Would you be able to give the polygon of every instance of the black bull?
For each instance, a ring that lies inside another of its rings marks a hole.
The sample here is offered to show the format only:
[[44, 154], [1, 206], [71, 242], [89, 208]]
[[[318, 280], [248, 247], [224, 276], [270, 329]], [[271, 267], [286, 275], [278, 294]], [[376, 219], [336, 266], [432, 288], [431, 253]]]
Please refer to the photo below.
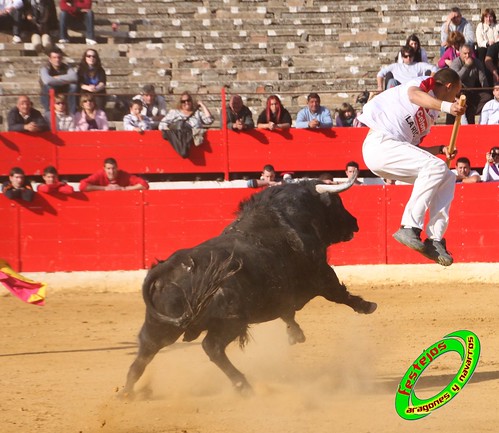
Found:
[[241, 203], [237, 218], [221, 234], [193, 248], [180, 250], [150, 270], [143, 284], [143, 296], [146, 306], [146, 318], [139, 335], [139, 352], [128, 373], [124, 394], [131, 395], [135, 384], [160, 348], [173, 344], [183, 334], [184, 341], [193, 341], [204, 331], [208, 331], [201, 344], [209, 358], [227, 375], [238, 390], [245, 391], [252, 389], [245, 377], [230, 361], [225, 352], [227, 345], [238, 338], [241, 346], [246, 342], [249, 324], [264, 322], [280, 318], [286, 323], [289, 343], [305, 342], [305, 337], [295, 318], [295, 313], [314, 297], [321, 296], [330, 301], [350, 306], [355, 312], [368, 314], [374, 312], [376, 305], [348, 292], [326, 260], [326, 250], [329, 245], [350, 240], [358, 229], [356, 220], [344, 207], [337, 192], [316, 192], [321, 188], [346, 189], [352, 185], [354, 177], [344, 186], [325, 186], [316, 181], [272, 187], [254, 195], [248, 200]]

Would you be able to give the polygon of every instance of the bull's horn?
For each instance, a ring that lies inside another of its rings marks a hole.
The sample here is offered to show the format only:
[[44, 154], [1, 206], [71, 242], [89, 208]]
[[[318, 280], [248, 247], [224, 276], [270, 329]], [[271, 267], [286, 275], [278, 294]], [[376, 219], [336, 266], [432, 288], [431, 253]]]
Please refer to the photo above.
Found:
[[335, 185], [324, 184], [320, 184], [316, 185], [316, 191], [319, 193], [340, 193], [350, 188], [355, 182], [357, 178], [358, 174], [358, 170], [355, 170], [354, 174], [350, 177], [349, 177], [347, 182]]

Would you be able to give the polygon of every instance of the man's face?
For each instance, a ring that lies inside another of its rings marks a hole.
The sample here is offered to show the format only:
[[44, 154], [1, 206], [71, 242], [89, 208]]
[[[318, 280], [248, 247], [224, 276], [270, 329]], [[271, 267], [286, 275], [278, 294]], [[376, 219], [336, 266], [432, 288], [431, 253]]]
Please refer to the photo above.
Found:
[[275, 180], [275, 173], [271, 171], [264, 170], [262, 174], [262, 179], [265, 181], [270, 182]]
[[21, 96], [18, 100], [17, 107], [19, 112], [23, 115], [29, 115], [29, 114], [31, 110], [32, 104], [29, 98], [24, 96]]
[[456, 12], [454, 12], [453, 15], [452, 19], [451, 19], [453, 24], [457, 26], [460, 25], [460, 24], [462, 20], [462, 15], [460, 13]]
[[460, 57], [463, 62], [467, 62], [465, 61], [472, 58], [470, 49], [466, 46], [462, 46], [460, 50]]
[[470, 166], [466, 163], [462, 162], [458, 162], [456, 166], [456, 170], [458, 174], [459, 175], [463, 177], [468, 177], [470, 172]]
[[58, 70], [62, 63], [62, 55], [57, 53], [50, 53], [49, 60], [50, 63], [56, 70], [57, 68]]
[[310, 98], [307, 104], [310, 111], [310, 112], [314, 113], [318, 112], [320, 106], [320, 102], [319, 99], [315, 98]]
[[138, 104], [133, 104], [130, 109], [130, 113], [135, 116], [138, 116], [141, 112], [142, 106]]
[[118, 170], [116, 165], [108, 163], [107, 162], [104, 166], [104, 169], [108, 180], [112, 181], [116, 179]]
[[47, 185], [51, 185], [56, 183], [58, 179], [57, 180], [57, 175], [56, 175], [52, 173], [47, 173], [43, 175], [43, 178], [44, 180]]
[[414, 59], [415, 58], [408, 53], [402, 53], [402, 55], [403, 63], [408, 64], [412, 63]]
[[493, 94], [495, 98], [495, 99], [499, 101], [499, 86], [495, 86], [493, 90]]
[[455, 102], [456, 100], [457, 95], [461, 92], [462, 85], [460, 81], [458, 83], [454, 84], [449, 83], [445, 85], [445, 88], [441, 91], [437, 93], [439, 93], [437, 97], [438, 98], [444, 100], [448, 102]]
[[349, 165], [346, 169], [345, 174], [346, 172], [347, 177], [349, 177], [349, 178], [354, 175], [357, 171], [356, 167], [350, 166]]
[[156, 93], [144, 93], [143, 96], [143, 100], [146, 105], [150, 105], [154, 102], [155, 94]]
[[14, 188], [19, 188], [23, 185], [25, 176], [22, 174], [14, 174], [10, 176], [9, 175], [9, 179]]

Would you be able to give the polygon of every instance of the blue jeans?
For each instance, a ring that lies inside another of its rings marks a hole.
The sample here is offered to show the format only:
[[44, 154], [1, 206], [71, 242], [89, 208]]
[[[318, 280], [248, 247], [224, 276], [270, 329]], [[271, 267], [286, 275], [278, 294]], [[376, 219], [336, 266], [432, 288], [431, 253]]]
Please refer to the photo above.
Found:
[[[78, 91], [78, 85], [75, 83], [58, 88], [54, 88], [56, 94], [67, 94], [67, 98], [68, 110], [70, 114], [74, 114], [76, 111], [76, 95]], [[49, 91], [51, 87], [46, 85], [42, 84], [40, 101], [46, 112], [50, 110], [50, 102]]]
[[65, 11], [60, 11], [59, 22], [59, 29], [60, 33], [59, 38], [62, 39], [69, 39], [67, 31], [69, 23], [70, 24], [80, 23], [84, 20], [86, 31], [86, 38], [89, 39], [95, 40], [94, 31], [94, 14], [92, 10], [87, 11], [89, 12], [83, 12], [76, 16], [74, 16]]

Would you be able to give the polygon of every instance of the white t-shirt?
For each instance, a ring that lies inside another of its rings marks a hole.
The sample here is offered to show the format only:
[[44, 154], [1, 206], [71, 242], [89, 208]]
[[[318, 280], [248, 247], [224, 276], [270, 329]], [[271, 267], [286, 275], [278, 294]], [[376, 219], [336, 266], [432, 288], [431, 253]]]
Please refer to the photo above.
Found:
[[408, 90], [411, 87], [419, 87], [434, 97], [433, 88], [434, 79], [430, 77], [421, 77], [412, 80], [405, 84], [400, 85], [387, 90], [376, 96], [363, 107], [363, 112], [358, 116], [359, 121], [372, 129], [398, 141], [408, 142], [414, 145], [419, 145], [421, 141], [429, 132], [439, 114], [439, 111], [425, 109], [409, 101]]
[[[470, 172], [468, 176], [468, 177], [477, 176], [481, 177], [479, 173], [475, 170], [470, 170]], [[458, 174], [457, 169], [452, 169], [451, 172], [455, 174], [457, 176]]]
[[494, 98], [485, 104], [482, 109], [480, 120], [480, 124], [499, 124], [499, 100]]
[[389, 71], [391, 72], [396, 80], [402, 84], [404, 84], [417, 77], [421, 77], [425, 75], [429, 71], [434, 73], [438, 71], [438, 67], [434, 65], [428, 63], [422, 62], [418, 62], [409, 64], [401, 63], [393, 63], [389, 65], [385, 66], [378, 72], [377, 77], [385, 77]]

